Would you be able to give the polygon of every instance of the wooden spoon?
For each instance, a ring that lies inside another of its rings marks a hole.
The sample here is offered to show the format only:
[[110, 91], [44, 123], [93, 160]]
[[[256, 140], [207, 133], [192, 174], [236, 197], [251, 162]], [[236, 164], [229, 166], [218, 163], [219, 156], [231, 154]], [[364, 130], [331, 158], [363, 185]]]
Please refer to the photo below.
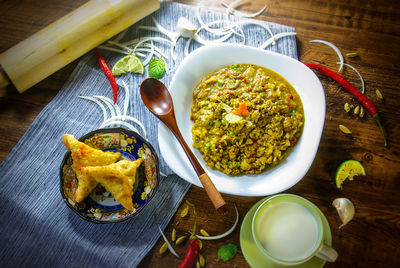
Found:
[[156, 79], [150, 78], [146, 78], [142, 83], [140, 87], [140, 92], [142, 100], [146, 107], [168, 127], [175, 136], [183, 148], [202, 184], [207, 194], [214, 206], [220, 214], [226, 214], [227, 212], [226, 204], [221, 195], [218, 191], [206, 172], [204, 170], [184, 140], [178, 128], [174, 112], [173, 102], [168, 90], [163, 83]]

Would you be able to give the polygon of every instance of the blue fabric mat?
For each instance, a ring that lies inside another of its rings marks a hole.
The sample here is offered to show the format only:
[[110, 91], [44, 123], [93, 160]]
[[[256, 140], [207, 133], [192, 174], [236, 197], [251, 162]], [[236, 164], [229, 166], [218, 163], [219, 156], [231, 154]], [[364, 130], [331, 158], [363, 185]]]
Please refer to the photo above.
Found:
[[[160, 236], [156, 226], [165, 228], [191, 185], [172, 173], [160, 155], [161, 172], [169, 175], [161, 180], [159, 190], [152, 202], [145, 208], [140, 217], [118, 224], [98, 225], [84, 221], [66, 207], [62, 199], [59, 189], [59, 166], [66, 151], [61, 141], [62, 135], [66, 133], [79, 137], [100, 126], [102, 119], [102, 112], [97, 105], [89, 101], [77, 98], [80, 95], [90, 96], [103, 95], [112, 98], [111, 88], [92, 53], [87, 53], [81, 60], [62, 89], [37, 117], [24, 135], [0, 166], [0, 267], [135, 267], [154, 245]], [[137, 118], [144, 123], [148, 133], [148, 138], [158, 152], [157, 131], [158, 120], [144, 107], [140, 99], [139, 84], [147, 75], [142, 75], [129, 74], [122, 77], [125, 82], [133, 84], [131, 95], [131, 105], [128, 110], [128, 114]], [[196, 8], [175, 3], [162, 3], [160, 10], [153, 14], [157, 21], [167, 29], [175, 31], [178, 18], [183, 16], [196, 24]], [[256, 25], [249, 25], [244, 27], [248, 45], [258, 46], [268, 38], [268, 32]], [[275, 46], [271, 46], [267, 49], [296, 58], [296, 40], [293, 36], [280, 39]], [[180, 38], [174, 53], [178, 56], [175, 63], [167, 60], [170, 70], [161, 80], [168, 86], [173, 75], [173, 71], [184, 57], [185, 39]], [[125, 35], [124, 40], [131, 40], [144, 35], [161, 36], [136, 27], [142, 25], [154, 26], [150, 16], [133, 25]], [[201, 9], [202, 18], [206, 22], [225, 18], [224, 14]], [[264, 22], [274, 33], [294, 31], [291, 27]], [[110, 66], [120, 58], [120, 54], [102, 51]], [[123, 90], [120, 89], [118, 104], [123, 107]], [[191, 52], [201, 45], [193, 41], [190, 47]], [[169, 55], [169, 46], [161, 47]], [[228, 41], [239, 42], [237, 37]]]

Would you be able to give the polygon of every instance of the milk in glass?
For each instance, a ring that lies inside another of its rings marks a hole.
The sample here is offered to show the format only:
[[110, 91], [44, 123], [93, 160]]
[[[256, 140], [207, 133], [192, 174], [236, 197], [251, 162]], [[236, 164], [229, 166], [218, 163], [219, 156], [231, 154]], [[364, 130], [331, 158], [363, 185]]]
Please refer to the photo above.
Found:
[[291, 202], [281, 202], [272, 205], [265, 210], [261, 216], [256, 227], [257, 235], [263, 247], [272, 255], [276, 258], [287, 261], [294, 261], [304, 259], [311, 255], [317, 246], [318, 234], [318, 226], [314, 217], [306, 208], [299, 204]]

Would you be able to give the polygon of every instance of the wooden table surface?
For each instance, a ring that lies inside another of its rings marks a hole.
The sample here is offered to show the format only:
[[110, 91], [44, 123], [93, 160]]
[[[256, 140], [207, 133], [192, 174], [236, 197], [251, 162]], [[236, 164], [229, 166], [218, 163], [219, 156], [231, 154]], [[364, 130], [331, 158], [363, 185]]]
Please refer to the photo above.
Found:
[[[354, 58], [345, 57], [346, 62], [356, 67], [364, 77], [367, 96], [376, 103], [389, 139], [389, 147], [384, 147], [382, 137], [371, 115], [367, 114], [362, 119], [351, 113], [345, 114], [343, 107], [346, 102], [356, 106], [357, 101], [330, 79], [320, 76], [326, 95], [326, 115], [324, 129], [318, 152], [312, 165], [305, 177], [297, 184], [285, 192], [300, 195], [314, 202], [325, 214], [331, 227], [333, 246], [340, 254], [336, 263], [327, 263], [324, 267], [399, 267], [400, 263], [400, 156], [399, 129], [400, 101], [400, 6], [399, 1], [299, 0], [266, 1], [256, 0], [241, 7], [241, 11], [254, 12], [267, 5], [267, 9], [258, 19], [285, 24], [296, 28], [299, 60], [303, 62], [316, 62], [337, 70], [337, 56], [329, 47], [308, 42], [313, 39], [322, 39], [335, 43], [343, 54], [355, 52], [359, 55]], [[54, 97], [76, 65], [76, 60], [23, 94], [18, 94], [13, 85], [0, 90], [0, 160], [4, 159], [38, 114]], [[0, 4], [0, 52], [4, 51], [87, 1], [44, 0], [40, 1], [24, 1], [2, 0]], [[236, 203], [240, 213], [240, 222], [236, 230], [227, 238], [211, 242], [204, 241], [201, 253], [206, 259], [207, 267], [249, 267], [240, 250], [235, 258], [225, 263], [217, 260], [217, 251], [223, 245], [229, 243], [239, 245], [240, 224], [246, 213], [261, 197], [246, 197], [223, 195], [228, 203]], [[213, 235], [226, 231], [234, 220], [234, 212], [222, 218], [214, 211], [202, 189], [193, 186], [184, 199], [196, 204], [198, 216], [198, 227], [206, 230]], [[355, 159], [363, 162], [367, 175], [345, 183], [341, 190], [336, 189], [333, 179], [336, 169], [341, 162], [348, 159]], [[161, 238], [156, 245], [142, 261], [139, 267], [164, 267], [175, 266], [180, 262], [170, 254], [159, 255], [159, 250], [162, 243]], [[340, 220], [331, 202], [338, 197], [346, 197], [353, 201], [356, 208], [355, 218], [339, 231]], [[181, 235], [192, 228], [192, 216], [182, 219], [178, 215], [184, 206], [184, 202], [166, 229], [166, 235], [170, 237], [174, 225]], [[202, 1], [182, 0], [188, 4], [199, 4], [217, 11], [224, 11], [218, 1], [206, 0]], [[358, 77], [351, 69], [345, 68], [342, 74], [359, 88], [360, 82]], [[339, 123], [349, 127], [353, 134], [345, 135], [338, 128]], [[176, 247], [178, 252], [183, 256], [188, 242]], [[383, 100], [378, 99], [375, 92], [378, 88], [383, 95]]]

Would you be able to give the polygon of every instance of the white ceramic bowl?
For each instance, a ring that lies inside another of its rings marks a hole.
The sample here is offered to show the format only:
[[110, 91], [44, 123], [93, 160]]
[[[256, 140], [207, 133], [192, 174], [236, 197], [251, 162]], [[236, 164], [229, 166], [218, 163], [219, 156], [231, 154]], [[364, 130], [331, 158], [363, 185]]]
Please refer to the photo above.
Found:
[[[273, 194], [286, 190], [302, 179], [312, 164], [318, 148], [323, 128], [325, 116], [325, 98], [322, 86], [318, 78], [310, 69], [300, 62], [292, 58], [279, 54], [247, 46], [230, 44], [221, 44], [210, 46], [204, 46], [191, 53], [181, 64], [175, 74], [169, 87], [173, 100], [178, 126], [185, 140], [220, 192], [244, 196], [261, 196]], [[190, 119], [190, 106], [192, 102], [192, 92], [195, 87], [202, 77], [216, 69], [234, 63], [243, 63], [259, 65], [270, 69], [280, 74], [296, 89], [302, 101], [305, 115], [305, 123], [302, 135], [294, 149], [288, 156], [276, 166], [260, 174], [254, 175], [247, 175], [232, 177], [206, 166], [199, 151], [192, 146], [193, 141], [191, 131], [193, 123]], [[164, 124], [160, 123], [158, 133], [158, 137], [161, 153], [167, 163], [174, 172], [187, 181], [201, 187], [200, 181], [180, 145], [173, 135]]]

